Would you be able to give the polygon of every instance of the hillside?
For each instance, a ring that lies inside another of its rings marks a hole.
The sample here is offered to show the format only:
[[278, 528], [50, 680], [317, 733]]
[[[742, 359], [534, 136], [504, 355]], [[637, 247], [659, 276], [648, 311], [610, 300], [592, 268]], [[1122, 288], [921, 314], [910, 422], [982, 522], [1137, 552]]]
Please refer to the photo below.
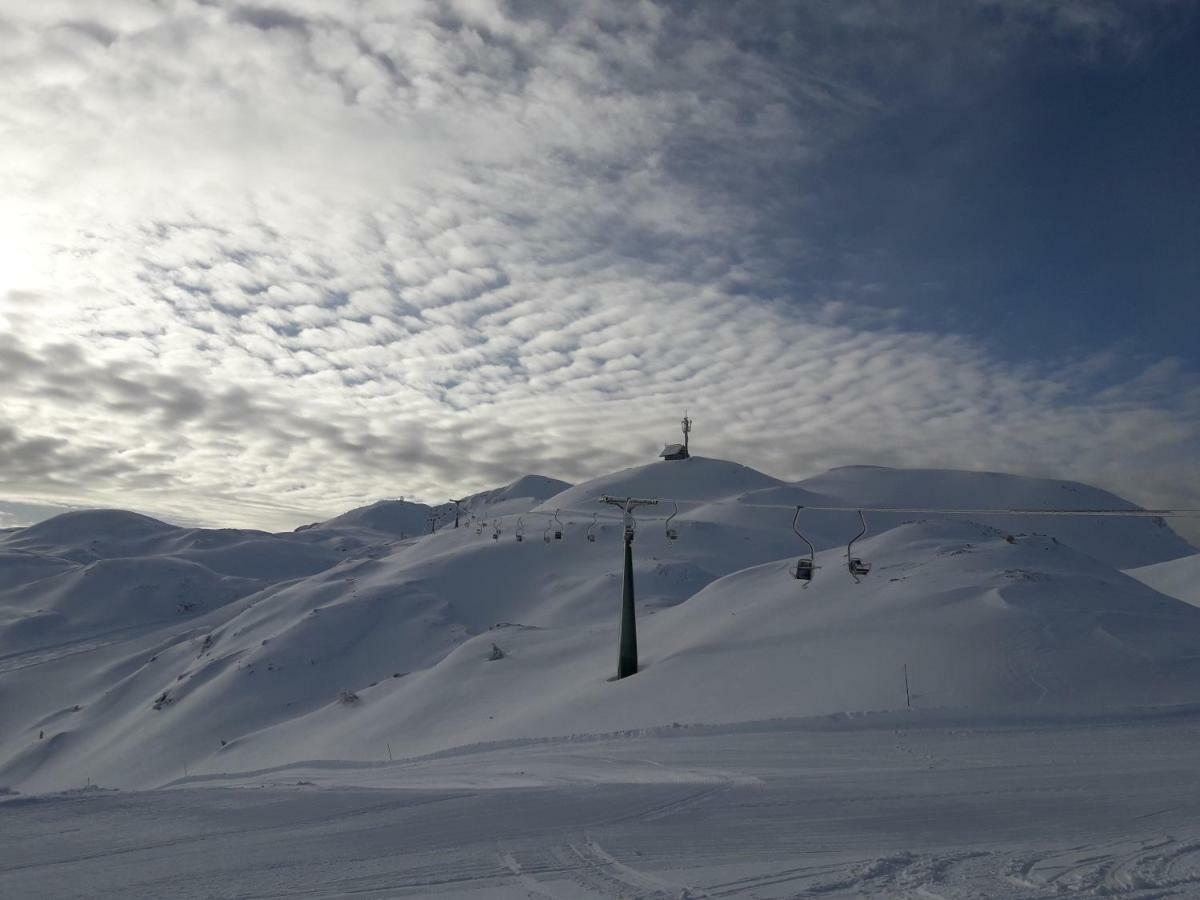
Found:
[[[848, 513], [804, 513], [802, 525], [819, 549], [817, 579], [806, 589], [787, 573], [803, 546], [790, 529], [793, 505], [1053, 506], [1112, 507], [1130, 504], [1090, 487], [983, 473], [851, 468], [791, 485], [731, 462], [698, 458], [626, 470], [572, 487], [534, 476], [463, 503], [501, 530], [444, 527], [433, 534], [408, 532], [430, 514], [428, 506], [388, 500], [288, 534], [178, 528], [124, 513], [73, 514], [0, 536], [0, 781], [39, 791], [78, 784], [81, 772], [108, 785], [150, 787], [189, 772], [253, 770], [303, 759], [379, 759], [387, 745], [399, 757], [473, 743], [699, 722], [716, 723], [906, 707], [903, 670], [908, 666], [913, 702], [923, 707], [1094, 709], [1200, 701], [1200, 611], [1123, 574], [1114, 562], [1179, 557], [1180, 539], [1148, 520], [1043, 519], [985, 522], [940, 516], [875, 516], [857, 551], [875, 567], [860, 586], [844, 569], [844, 543], [858, 528]], [[675, 503], [639, 514], [635, 553], [642, 673], [614, 683], [621, 554], [619, 513], [596, 502], [605, 494], [667, 496], [679, 501], [678, 540], [669, 540], [662, 523]], [[546, 527], [556, 509], [565, 530], [560, 541]]]
[[1160, 593], [1200, 607], [1200, 553], [1147, 566], [1127, 570], [1127, 574]]
[[[1036, 478], [1000, 473], [927, 469], [896, 469], [866, 466], [842, 467], [798, 483], [799, 487], [835, 501], [833, 505], [891, 507], [1055, 509], [1135, 509], [1136, 505], [1104, 490], [1076, 482]], [[978, 516], [971, 519], [1011, 533], [1040, 533], [1052, 536], [1107, 565], [1124, 568], [1147, 565], [1192, 554], [1196, 551], [1161, 520], [1144, 518], [1086, 518], [1025, 516]], [[872, 515], [874, 526], [885, 528], [910, 516]]]

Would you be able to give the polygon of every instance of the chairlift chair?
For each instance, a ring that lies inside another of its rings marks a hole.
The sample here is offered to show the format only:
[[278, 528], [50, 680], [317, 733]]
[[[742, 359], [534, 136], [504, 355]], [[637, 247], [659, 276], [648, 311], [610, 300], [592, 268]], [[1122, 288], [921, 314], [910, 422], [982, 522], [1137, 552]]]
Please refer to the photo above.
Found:
[[498, 541], [501, 533], [501, 529], [500, 520], [498, 519], [493, 521], [493, 530], [492, 539]]
[[853, 555], [852, 550], [853, 544], [866, 533], [866, 524], [862, 509], [858, 513], [861, 524], [861, 530], [850, 541], [847, 547], [847, 566], [849, 574], [856, 584], [860, 583], [860, 576], [865, 576], [869, 574], [871, 568], [871, 564]]
[[815, 549], [811, 542], [798, 530], [798, 518], [802, 506], [797, 506], [792, 525], [792, 529], [809, 548], [809, 555], [798, 559], [796, 565], [789, 570], [794, 578], [804, 582], [803, 587], [807, 588], [812, 581], [815, 573]]
[[521, 517], [517, 520], [515, 532], [515, 538], [517, 542], [523, 542], [523, 517]]
[[678, 514], [678, 504], [673, 501], [674, 510], [672, 514], [668, 516], [664, 524], [666, 537], [670, 540], [677, 540], [679, 535], [677, 529], [671, 527], [671, 522]]
[[855, 557], [850, 559], [849, 564], [849, 570], [852, 575], [864, 576], [868, 575], [871, 569], [871, 564], [859, 558]]
[[794, 579], [804, 581], [803, 587], [807, 587], [812, 582], [815, 572], [815, 566], [812, 559], [802, 558], [797, 561], [795, 566], [789, 569]]
[[563, 536], [563, 524], [558, 516], [559, 510], [556, 508], [553, 518], [555, 523], [554, 536], [554, 540], [562, 540]]
[[587, 531], [586, 535], [589, 542], [596, 542], [596, 537], [594, 531], [597, 526], [598, 518], [598, 513], [594, 513], [593, 520]]

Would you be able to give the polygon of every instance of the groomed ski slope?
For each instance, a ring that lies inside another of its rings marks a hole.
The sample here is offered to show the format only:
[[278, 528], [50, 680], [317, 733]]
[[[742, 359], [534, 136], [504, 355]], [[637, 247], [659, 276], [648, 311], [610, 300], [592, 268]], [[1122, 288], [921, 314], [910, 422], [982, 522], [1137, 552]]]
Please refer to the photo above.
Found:
[[1192, 708], [1120, 718], [952, 716], [925, 712], [764, 723], [468, 748], [412, 762], [302, 766], [250, 775], [186, 780], [176, 789], [133, 793], [96, 790], [0, 800], [0, 897], [41, 898], [469, 898], [862, 898], [1185, 898], [1200, 895], [1200, 785], [1194, 774], [1200, 715]]

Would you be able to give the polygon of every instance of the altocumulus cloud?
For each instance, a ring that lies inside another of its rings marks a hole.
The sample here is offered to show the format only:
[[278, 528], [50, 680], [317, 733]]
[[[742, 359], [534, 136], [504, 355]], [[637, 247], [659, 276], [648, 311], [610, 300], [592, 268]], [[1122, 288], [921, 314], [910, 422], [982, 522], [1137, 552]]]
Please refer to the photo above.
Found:
[[1003, 79], [1012, 55], [1031, 34], [1052, 34], [1067, 53], [1139, 54], [1154, 35], [1114, 3], [988, 2], [966, 15], [959, 4], [898, 5], [846, 2], [795, 5], [490, 2], [56, 2], [0, 4], [0, 128], [6, 139], [0, 180], [0, 492], [14, 500], [128, 506], [217, 523], [286, 527], [383, 495], [402, 493], [438, 500], [536, 470], [572, 480], [651, 458], [686, 404], [698, 418], [703, 453], [729, 456], [787, 478], [850, 462], [994, 468], [1091, 479], [1147, 503], [1199, 503], [1200, 384], [1183, 364], [1151, 359], [1133, 368], [1109, 348], [1051, 363], [1012, 362], [975, 339], [913, 326], [885, 286], [847, 277], [821, 284], [802, 274], [820, 253], [820, 213], [806, 179], [904, 92], [955, 94]]

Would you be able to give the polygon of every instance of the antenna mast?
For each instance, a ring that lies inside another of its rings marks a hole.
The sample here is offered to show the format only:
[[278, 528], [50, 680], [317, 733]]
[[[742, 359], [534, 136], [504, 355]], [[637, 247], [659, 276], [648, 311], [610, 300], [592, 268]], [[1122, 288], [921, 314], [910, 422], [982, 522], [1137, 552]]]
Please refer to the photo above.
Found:
[[681, 424], [684, 440], [684, 458], [688, 458], [689, 454], [689, 436], [691, 429], [692, 422], [688, 415], [685, 407], [685, 415], [681, 422]]

